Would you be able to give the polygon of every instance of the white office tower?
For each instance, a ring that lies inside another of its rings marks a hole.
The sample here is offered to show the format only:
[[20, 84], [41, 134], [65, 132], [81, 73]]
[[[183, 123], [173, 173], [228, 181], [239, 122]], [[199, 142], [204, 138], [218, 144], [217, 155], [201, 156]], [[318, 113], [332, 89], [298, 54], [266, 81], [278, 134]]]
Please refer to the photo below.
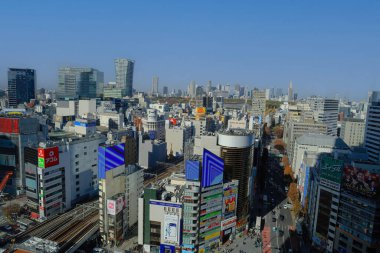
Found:
[[158, 76], [154, 76], [152, 79], [152, 88], [151, 93], [152, 91], [152, 96], [157, 96], [159, 93], [159, 89], [158, 85], [159, 81], [159, 77]]
[[252, 93], [252, 116], [261, 118], [261, 120], [264, 116], [265, 111], [266, 107], [266, 94], [265, 90], [262, 90], [254, 89]]
[[195, 98], [196, 92], [196, 85], [195, 81], [191, 81], [188, 87], [188, 92], [189, 96], [193, 98], [194, 96]]
[[366, 126], [365, 135], [365, 146], [368, 152], [369, 160], [375, 162], [380, 162], [380, 91], [375, 91], [370, 93], [367, 114]]
[[293, 101], [293, 92], [292, 81], [290, 81], [288, 91], [288, 99], [289, 103], [291, 101]]
[[326, 124], [327, 128], [327, 134], [332, 136], [336, 136], [337, 134], [337, 127], [338, 113], [339, 101], [334, 99], [330, 99], [317, 97], [312, 97], [307, 99], [308, 104], [309, 102], [310, 108], [313, 112], [315, 121], [320, 122]]

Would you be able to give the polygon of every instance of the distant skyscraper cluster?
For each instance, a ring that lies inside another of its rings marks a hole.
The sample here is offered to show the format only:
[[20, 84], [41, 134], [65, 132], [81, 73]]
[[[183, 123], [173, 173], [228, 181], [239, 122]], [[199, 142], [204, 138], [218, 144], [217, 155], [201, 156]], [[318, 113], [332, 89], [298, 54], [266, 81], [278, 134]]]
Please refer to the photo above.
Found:
[[88, 99], [99, 97], [103, 96], [104, 75], [101, 71], [91, 68], [80, 68], [66, 67], [64, 68], [60, 68], [59, 71], [58, 83], [57, 98], [63, 100]]

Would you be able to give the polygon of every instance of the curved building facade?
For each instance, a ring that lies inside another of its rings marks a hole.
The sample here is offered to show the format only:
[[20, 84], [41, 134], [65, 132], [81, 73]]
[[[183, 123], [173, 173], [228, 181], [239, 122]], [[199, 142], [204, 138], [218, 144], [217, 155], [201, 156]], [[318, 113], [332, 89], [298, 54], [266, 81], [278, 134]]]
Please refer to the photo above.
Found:
[[221, 156], [224, 160], [224, 180], [239, 180], [237, 205], [237, 217], [239, 221], [245, 221], [249, 213], [249, 179], [251, 175], [253, 163], [253, 154], [254, 134], [243, 130], [230, 130], [218, 134], [218, 143], [221, 147]]

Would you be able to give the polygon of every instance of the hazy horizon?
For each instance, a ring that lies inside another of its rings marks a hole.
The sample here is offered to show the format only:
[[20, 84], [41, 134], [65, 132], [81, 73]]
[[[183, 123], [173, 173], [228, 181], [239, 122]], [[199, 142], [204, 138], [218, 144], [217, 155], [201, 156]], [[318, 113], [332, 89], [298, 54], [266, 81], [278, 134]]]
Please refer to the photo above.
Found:
[[145, 91], [151, 88], [151, 80], [154, 75], [159, 77], [159, 91], [162, 92], [162, 86], [185, 90], [192, 79], [199, 85], [204, 85], [211, 79], [214, 85], [228, 83], [232, 86], [237, 83], [243, 86], [263, 88], [282, 88], [286, 91], [289, 81], [293, 80], [293, 89], [302, 97], [313, 95], [332, 97], [336, 95], [356, 100], [366, 99], [368, 91], [380, 89], [380, 51], [378, 47], [380, 40], [379, 17], [380, 2], [373, 1], [333, 3], [326, 1], [311, 3], [290, 0], [275, 3], [248, 1], [236, 2], [224, 1], [190, 2], [160, 1], [128, 2], [124, 1], [102, 2], [37, 2], [0, 2], [0, 26], [2, 33], [0, 44], [0, 87], [6, 88], [8, 67], [32, 68], [37, 70], [37, 87], [55, 89], [57, 85], [58, 68], [66, 66], [81, 67], [92, 67], [104, 72], [105, 82], [114, 81], [114, 59], [123, 57], [135, 60], [134, 89]]

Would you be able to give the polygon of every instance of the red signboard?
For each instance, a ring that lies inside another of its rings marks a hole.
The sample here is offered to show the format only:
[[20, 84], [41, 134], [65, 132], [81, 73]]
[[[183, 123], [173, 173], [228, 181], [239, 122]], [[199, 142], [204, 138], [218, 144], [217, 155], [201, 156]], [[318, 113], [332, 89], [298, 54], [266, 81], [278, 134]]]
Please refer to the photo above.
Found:
[[20, 132], [19, 127], [19, 119], [15, 118], [0, 118], [0, 132], [5, 133], [18, 133]]
[[38, 167], [45, 168], [46, 168], [59, 164], [59, 152], [58, 147], [50, 147], [50, 148], [43, 149], [45, 148], [38, 148]]

